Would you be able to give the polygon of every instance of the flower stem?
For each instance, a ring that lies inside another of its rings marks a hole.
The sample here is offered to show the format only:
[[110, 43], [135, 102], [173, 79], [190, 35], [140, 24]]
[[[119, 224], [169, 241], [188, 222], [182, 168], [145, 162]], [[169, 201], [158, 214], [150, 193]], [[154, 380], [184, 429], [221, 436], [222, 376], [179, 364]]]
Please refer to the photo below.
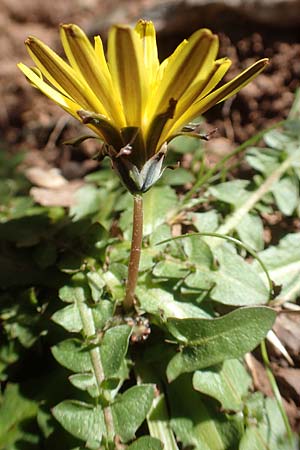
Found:
[[128, 275], [126, 287], [126, 292], [123, 304], [126, 312], [131, 311], [134, 307], [134, 300], [135, 292], [138, 276], [139, 265], [141, 252], [141, 248], [143, 235], [143, 200], [141, 195], [135, 195], [134, 198], [133, 223], [132, 238], [130, 255], [128, 269]]

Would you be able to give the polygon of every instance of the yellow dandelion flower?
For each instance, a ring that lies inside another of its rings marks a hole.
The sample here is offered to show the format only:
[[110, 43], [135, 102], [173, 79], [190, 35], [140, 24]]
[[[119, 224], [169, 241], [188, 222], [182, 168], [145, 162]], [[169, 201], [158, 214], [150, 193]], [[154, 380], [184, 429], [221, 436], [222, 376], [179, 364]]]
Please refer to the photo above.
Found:
[[104, 141], [104, 155], [108, 155], [126, 187], [133, 193], [145, 192], [160, 177], [167, 144], [189, 122], [216, 104], [232, 96], [259, 74], [266, 66], [268, 59], [259, 60], [230, 81], [220, 87], [216, 87], [229, 69], [231, 62], [228, 58], [216, 59], [219, 45], [218, 37], [208, 29], [199, 29], [188, 40], [184, 40], [169, 57], [160, 63], [158, 58], [155, 29], [152, 22], [140, 20], [133, 29], [125, 25], [114, 25], [109, 32], [107, 54], [105, 58], [101, 37], [95, 36], [93, 45], [82, 30], [75, 24], [62, 24], [60, 30], [62, 43], [68, 63], [37, 38], [29, 37], [25, 42], [28, 51], [36, 66], [33, 70], [22, 63], [17, 65], [33, 85], [73, 116], [87, 125]]

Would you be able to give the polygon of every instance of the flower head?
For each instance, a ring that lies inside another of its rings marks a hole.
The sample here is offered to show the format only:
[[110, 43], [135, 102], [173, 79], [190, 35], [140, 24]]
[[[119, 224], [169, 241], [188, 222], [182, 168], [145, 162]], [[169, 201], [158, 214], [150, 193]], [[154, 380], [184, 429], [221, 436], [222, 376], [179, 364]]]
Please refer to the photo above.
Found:
[[62, 24], [60, 30], [62, 43], [68, 63], [37, 38], [29, 37], [25, 42], [28, 51], [36, 66], [32, 69], [21, 63], [18, 66], [32, 84], [69, 113], [92, 129], [104, 141], [103, 154], [110, 156], [114, 167], [129, 190], [134, 193], [144, 192], [160, 177], [167, 144], [189, 122], [216, 104], [232, 96], [259, 74], [269, 61], [265, 58], [255, 63], [230, 81], [220, 87], [215, 88], [229, 69], [231, 62], [228, 58], [217, 59], [218, 47], [218, 37], [207, 29], [199, 29], [188, 40], [184, 40], [169, 57], [160, 63], [158, 58], [155, 29], [152, 22], [140, 20], [133, 29], [125, 25], [114, 26], [109, 32], [107, 54], [105, 58], [101, 37], [95, 36], [93, 45], [82, 30], [74, 24]]

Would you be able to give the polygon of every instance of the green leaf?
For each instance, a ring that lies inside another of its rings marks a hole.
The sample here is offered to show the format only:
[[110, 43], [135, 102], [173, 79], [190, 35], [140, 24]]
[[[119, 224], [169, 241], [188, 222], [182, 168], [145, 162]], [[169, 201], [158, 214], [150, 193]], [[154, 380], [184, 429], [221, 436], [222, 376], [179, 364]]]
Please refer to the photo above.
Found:
[[170, 382], [181, 374], [208, 367], [221, 362], [227, 359], [237, 358], [254, 349], [265, 336], [272, 326], [276, 317], [276, 313], [272, 309], [264, 307], [247, 307], [245, 308], [240, 308], [222, 317], [215, 319], [198, 319], [194, 318], [188, 319], [167, 319], [167, 326], [169, 331], [183, 346], [177, 354], [170, 361], [167, 368], [167, 376]]
[[[59, 295], [62, 300], [72, 304], [67, 307], [55, 313], [52, 317], [53, 320], [63, 326], [69, 331], [77, 332], [81, 331], [83, 324], [81, 315], [85, 310], [89, 310], [93, 317], [95, 328], [100, 330], [104, 327], [106, 323], [111, 317], [113, 313], [114, 307], [113, 303], [106, 300], [97, 301], [100, 299], [101, 285], [99, 278], [101, 279], [104, 286], [103, 274], [97, 272], [93, 277], [88, 272], [87, 277], [82, 272], [74, 275], [68, 285], [66, 285], [59, 290]], [[90, 300], [91, 296], [98, 302], [90, 307], [87, 306], [87, 301]], [[89, 285], [92, 286], [90, 291]]]
[[[179, 450], [174, 434], [170, 427], [169, 418], [169, 404], [167, 404], [165, 390], [162, 384], [161, 369], [154, 364], [153, 361], [149, 364], [141, 363], [137, 362], [135, 370], [141, 382], [146, 383], [150, 383], [156, 386], [156, 394], [149, 412], [147, 416], [147, 424], [150, 435], [160, 440], [164, 449], [173, 450]], [[152, 351], [157, 354], [162, 350], [162, 356], [164, 361], [168, 358], [167, 353], [168, 349], [165, 347], [160, 349], [152, 347]]]
[[170, 450], [179, 450], [173, 433], [169, 425], [169, 413], [167, 407], [165, 396], [164, 394], [160, 394], [159, 397], [155, 398], [151, 408], [151, 410], [147, 418], [147, 422], [150, 433], [152, 436], [156, 436], [163, 444], [163, 448]]
[[206, 399], [204, 400], [200, 394], [193, 390], [190, 376], [182, 376], [170, 385], [169, 384], [168, 390], [171, 413], [171, 426], [176, 434], [178, 440], [183, 443], [184, 448], [191, 446], [194, 450], [237, 450], [238, 446], [238, 442], [243, 431], [243, 419], [239, 420], [238, 416], [233, 416], [231, 420], [228, 420], [225, 415], [220, 414], [217, 409], [211, 402]]
[[141, 253], [139, 269], [140, 272], [150, 271], [154, 264], [153, 259], [153, 249], [148, 247], [149, 248], [146, 248], [142, 249]]
[[170, 279], [168, 278], [176, 278], [181, 279], [188, 275], [190, 271], [186, 266], [185, 268], [181, 261], [176, 261], [164, 260], [166, 261], [161, 261], [157, 263], [154, 267], [153, 271], [153, 275], [157, 277]]
[[117, 376], [117, 372], [121, 365], [126, 355], [129, 343], [129, 339], [132, 329], [129, 325], [120, 325], [109, 329], [105, 332], [104, 337], [100, 345], [100, 354], [105, 376], [105, 378], [108, 378]]
[[86, 403], [73, 400], [67, 400], [60, 403], [53, 408], [52, 412], [57, 421], [70, 433], [74, 436], [86, 442], [94, 443], [88, 447], [96, 450], [101, 444], [102, 436], [105, 431], [103, 412], [100, 406], [93, 406]]
[[111, 319], [114, 311], [114, 306], [115, 306], [111, 301], [105, 300], [101, 300], [101, 301], [91, 307], [92, 316], [93, 316], [94, 325], [97, 330], [102, 330], [110, 319]]
[[201, 268], [207, 268], [208, 270], [212, 268], [213, 264], [213, 255], [208, 245], [198, 236], [192, 235], [188, 238], [183, 239], [182, 243], [189, 262], [196, 265]]
[[90, 292], [89, 287], [87, 283], [85, 275], [83, 273], [79, 273], [74, 275], [68, 284], [62, 287], [59, 291], [59, 296], [61, 300], [68, 303], [72, 303], [83, 302], [90, 298]]
[[239, 206], [245, 202], [251, 194], [245, 190], [248, 185], [250, 181], [246, 180], [241, 180], [237, 179], [239, 180], [230, 181], [218, 184], [219, 185], [209, 187], [209, 193], [211, 194], [219, 200], [223, 201], [223, 202], [231, 204], [235, 206]]
[[231, 359], [233, 360], [227, 360], [217, 366], [213, 366], [206, 370], [196, 371], [193, 377], [193, 385], [194, 389], [210, 396], [219, 401], [224, 409], [236, 411], [242, 410], [244, 405], [243, 397], [247, 395], [251, 383], [251, 379], [242, 363], [237, 360]]
[[118, 177], [115, 173], [115, 172], [111, 170], [110, 162], [106, 160], [101, 161], [101, 166], [100, 170], [87, 174], [84, 178], [87, 182], [91, 183], [95, 183], [100, 186], [105, 186], [108, 190], [115, 189], [120, 187], [120, 181]]
[[150, 190], [144, 195], [144, 236], [150, 235], [161, 225], [167, 220], [167, 215], [171, 213], [172, 208], [175, 208], [177, 201], [177, 197], [175, 191], [168, 186], [164, 186], [160, 187], [154, 187]]
[[283, 214], [287, 216], [291, 216], [297, 207], [299, 203], [299, 184], [298, 180], [294, 177], [289, 176], [285, 176], [278, 181], [272, 188], [272, 192], [277, 203], [278, 207]]
[[[102, 273], [103, 281], [104, 279], [106, 285], [106, 289], [110, 292], [114, 300], [118, 300], [119, 302], [119, 299], [124, 297], [125, 289], [124, 281], [124, 277], [120, 277], [120, 273], [117, 273], [117, 271], [108, 270], [108, 271]], [[116, 265], [114, 265], [114, 268], [116, 268]]]
[[45, 438], [47, 438], [53, 433], [56, 428], [56, 424], [52, 417], [52, 415], [49, 409], [49, 405], [43, 404], [45, 405], [40, 405], [36, 418], [38, 425], [39, 428]]
[[161, 442], [157, 439], [149, 436], [144, 436], [134, 441], [130, 446], [129, 444], [128, 450], [163, 450], [163, 446]]
[[[144, 210], [143, 231], [143, 235], [146, 236], [150, 235], [161, 227], [166, 222], [168, 215], [172, 213], [172, 209], [175, 208], [178, 202], [175, 191], [169, 186], [153, 186], [148, 192], [143, 195]], [[119, 223], [120, 228], [123, 230], [126, 239], [131, 239], [132, 227], [132, 201], [129, 206], [122, 214]]]
[[191, 213], [189, 217], [192, 221], [193, 224], [198, 232], [213, 232], [217, 230], [219, 221], [218, 216], [218, 214], [216, 210], [213, 210], [202, 213]]
[[24, 291], [14, 292], [10, 296], [9, 293], [0, 295], [0, 319], [2, 328], [6, 336], [10, 339], [17, 339], [24, 347], [28, 348], [32, 346], [42, 333], [41, 314], [38, 310], [38, 304], [34, 289], [29, 289]]
[[212, 299], [223, 304], [241, 306], [267, 303], [269, 299], [269, 292], [262, 280], [257, 276], [257, 272], [252, 268], [250, 264], [246, 262], [229, 247], [226, 244], [221, 247], [218, 247], [215, 251], [219, 264], [219, 270], [212, 273], [212, 278], [216, 284], [211, 293]]
[[[24, 447], [31, 449], [32, 448], [30, 444], [38, 444], [39, 438], [37, 435], [32, 433], [32, 427], [28, 426], [31, 421], [36, 422], [34, 420], [38, 410], [38, 404], [35, 402], [25, 397], [21, 392], [19, 385], [9, 383], [6, 386], [3, 396], [0, 396], [0, 449], [17, 450], [17, 446], [22, 440]], [[25, 423], [27, 423], [27, 427], [23, 427]]]
[[178, 186], [194, 182], [195, 178], [193, 174], [189, 171], [181, 167], [179, 167], [174, 170], [165, 170], [160, 180], [160, 183], [171, 186]]
[[264, 139], [265, 142], [268, 146], [272, 148], [280, 151], [285, 150], [286, 146], [292, 142], [291, 137], [289, 136], [285, 133], [281, 131], [274, 129], [265, 134]]
[[253, 147], [247, 151], [246, 158], [247, 162], [255, 169], [267, 176], [271, 174], [272, 172], [276, 170], [280, 163], [280, 154], [278, 151], [274, 151], [274, 149], [265, 149]]
[[94, 301], [94, 302], [98, 302], [101, 298], [103, 293], [103, 289], [105, 285], [105, 283], [100, 273], [96, 272], [88, 272], [87, 277], [88, 283], [91, 290], [92, 297]]
[[[280, 298], [284, 298], [288, 300], [294, 300], [300, 294], [300, 236], [299, 232], [294, 234], [289, 234], [279, 241], [278, 246], [272, 246], [262, 252], [259, 253], [259, 256], [266, 266], [269, 272], [270, 277], [274, 281], [276, 285], [282, 286], [282, 290], [280, 294]], [[253, 266], [257, 272], [261, 275], [262, 279], [265, 280], [265, 276], [262, 271], [261, 267], [257, 262], [253, 262]]]
[[127, 442], [135, 437], [135, 433], [145, 419], [150, 408], [154, 397], [154, 387], [151, 385], [139, 385], [128, 389], [125, 393], [118, 395], [116, 400], [111, 407], [115, 429], [116, 434], [120, 436], [121, 440], [126, 443]]
[[87, 216], [89, 216], [98, 212], [100, 207], [103, 205], [103, 192], [96, 187], [92, 185], [85, 185], [77, 191], [76, 196], [76, 201], [74, 205], [70, 209], [70, 214], [76, 222], [77, 221]]
[[110, 265], [116, 263], [121, 263], [128, 260], [128, 258], [130, 250], [130, 242], [126, 241], [122, 241], [120, 242], [115, 242], [114, 247], [113, 245], [110, 249], [109, 254]]
[[18, 346], [16, 340], [10, 340], [7, 342], [3, 341], [0, 347], [0, 380], [1, 382], [7, 380], [8, 376], [7, 374], [7, 370], [11, 364], [13, 364], [17, 362], [20, 356], [20, 354]]
[[77, 306], [74, 302], [73, 304], [69, 305], [64, 308], [57, 311], [52, 315], [51, 319], [56, 323], [60, 325], [70, 332], [80, 332], [82, 329], [82, 323], [79, 311]]
[[77, 339], [68, 339], [63, 341], [52, 347], [52, 353], [56, 360], [63, 366], [74, 372], [86, 372], [92, 370], [92, 366], [89, 353], [86, 347], [83, 346], [81, 341]]
[[250, 247], [256, 251], [260, 251], [264, 248], [263, 229], [263, 224], [261, 218], [257, 215], [250, 213], [246, 213], [236, 227], [236, 230], [239, 236], [240, 240]]
[[185, 153], [195, 153], [195, 151], [203, 146], [199, 140], [199, 138], [188, 136], [177, 136], [171, 141], [170, 145], [170, 149], [175, 152], [180, 154]]
[[87, 391], [92, 397], [97, 397], [99, 396], [99, 392], [94, 374], [92, 373], [78, 373], [80, 374], [75, 374], [70, 376], [69, 379], [72, 385], [81, 390]]
[[[121, 325], [109, 329], [105, 332], [104, 337], [99, 346], [101, 358], [106, 378], [117, 376], [117, 372], [126, 356], [131, 329], [128, 325]], [[92, 371], [92, 367], [89, 350], [79, 339], [67, 339], [52, 347], [52, 352], [56, 360], [63, 366], [74, 372], [84, 372]]]
[[198, 290], [206, 290], [206, 291], [212, 288], [214, 284], [214, 281], [212, 276], [211, 273], [206, 270], [196, 268], [196, 270], [188, 275], [185, 279], [184, 281], [185, 285], [189, 287]]
[[[149, 237], [149, 241], [151, 246], [152, 247], [156, 246], [156, 244], [164, 240], [171, 238], [171, 233], [170, 226], [167, 224], [163, 224], [155, 230]], [[158, 252], [162, 250], [167, 244], [163, 244], [158, 247], [157, 248]]]
[[191, 303], [176, 301], [171, 293], [162, 289], [155, 288], [153, 289], [149, 289], [138, 287], [136, 291], [138, 299], [140, 303], [141, 309], [150, 314], [156, 315], [160, 317], [163, 313], [164, 318], [173, 317], [181, 318], [196, 317], [209, 317], [203, 310]]
[[81, 232], [80, 235], [80, 239], [82, 242], [82, 250], [87, 256], [91, 256], [95, 258], [104, 260], [105, 256], [105, 249], [108, 245], [109, 235], [105, 228], [99, 223], [91, 223], [86, 232], [87, 233]]
[[245, 433], [240, 442], [239, 450], [298, 450], [298, 438], [294, 435], [293, 442], [290, 442], [286, 435], [286, 428], [276, 402], [274, 399], [268, 398], [265, 401], [265, 407], [263, 410], [266, 414], [260, 422], [254, 421], [247, 427]]

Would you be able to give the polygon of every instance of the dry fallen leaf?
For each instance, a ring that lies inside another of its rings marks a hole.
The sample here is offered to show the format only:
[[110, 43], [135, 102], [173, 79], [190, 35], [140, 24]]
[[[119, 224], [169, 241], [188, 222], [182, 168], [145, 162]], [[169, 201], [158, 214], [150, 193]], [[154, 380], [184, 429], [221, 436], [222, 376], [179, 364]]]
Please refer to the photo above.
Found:
[[31, 183], [40, 187], [45, 188], [53, 189], [59, 188], [68, 184], [68, 182], [60, 173], [59, 169], [55, 168], [44, 169], [40, 167], [29, 167], [25, 172], [26, 177], [28, 178]]
[[300, 315], [297, 313], [291, 313], [286, 314], [279, 314], [277, 318], [274, 326], [274, 330], [276, 334], [289, 353], [294, 359], [299, 360], [300, 350]]
[[76, 180], [68, 183], [58, 188], [54, 189], [50, 189], [38, 187], [34, 187], [30, 189], [30, 194], [36, 202], [44, 206], [55, 206], [70, 207], [74, 204], [75, 200], [75, 194], [80, 187], [85, 183], [80, 180]]
[[274, 395], [264, 366], [261, 362], [257, 360], [253, 354], [249, 353], [245, 355], [245, 361], [252, 378], [254, 387], [257, 390], [261, 391], [265, 395], [270, 397]]
[[299, 406], [300, 400], [300, 369], [298, 369], [287, 367], [280, 367], [273, 365], [273, 371], [279, 383], [281, 388], [281, 392], [286, 399], [293, 399]]

